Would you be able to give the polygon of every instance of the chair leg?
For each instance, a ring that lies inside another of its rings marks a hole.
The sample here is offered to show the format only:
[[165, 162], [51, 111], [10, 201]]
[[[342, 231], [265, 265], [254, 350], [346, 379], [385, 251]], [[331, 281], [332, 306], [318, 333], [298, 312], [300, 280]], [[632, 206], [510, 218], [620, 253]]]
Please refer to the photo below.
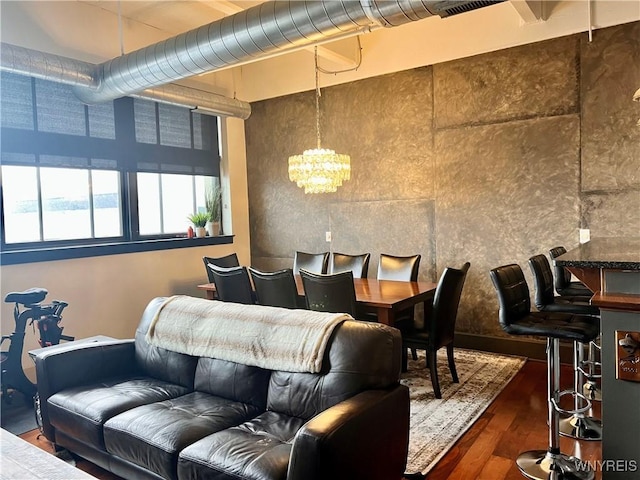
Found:
[[453, 343], [450, 344], [446, 346], [447, 350], [448, 365], [452, 376], [453, 382], [454, 383], [459, 383], [459, 381], [455, 364], [454, 357]]
[[431, 378], [433, 388], [435, 396], [438, 400], [442, 398], [441, 393], [437, 371], [437, 366], [436, 355], [437, 351], [429, 349], [427, 351], [427, 360]]
[[417, 356], [417, 349], [413, 348], [411, 350], [412, 355], [412, 359], [415, 361], [416, 361], [418, 357]]
[[402, 352], [401, 363], [402, 361], [401, 367], [401, 371], [403, 372], [407, 372], [408, 370], [408, 361], [407, 348], [403, 346], [401, 350]]

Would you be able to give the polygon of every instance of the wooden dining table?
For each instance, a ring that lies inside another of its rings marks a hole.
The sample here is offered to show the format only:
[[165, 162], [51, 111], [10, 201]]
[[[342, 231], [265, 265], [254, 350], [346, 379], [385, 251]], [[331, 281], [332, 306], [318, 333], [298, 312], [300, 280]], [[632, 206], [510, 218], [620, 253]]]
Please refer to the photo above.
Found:
[[[419, 304], [427, 302], [427, 306], [432, 303], [437, 284], [430, 282], [414, 282], [383, 280], [364, 278], [355, 278], [354, 283], [356, 295], [356, 300], [359, 306], [369, 311], [375, 311], [379, 322], [393, 327], [397, 313]], [[197, 285], [197, 288], [205, 291], [208, 299], [215, 299], [215, 285], [211, 283]], [[304, 290], [301, 277], [296, 274], [295, 278], [298, 295], [304, 296]]]

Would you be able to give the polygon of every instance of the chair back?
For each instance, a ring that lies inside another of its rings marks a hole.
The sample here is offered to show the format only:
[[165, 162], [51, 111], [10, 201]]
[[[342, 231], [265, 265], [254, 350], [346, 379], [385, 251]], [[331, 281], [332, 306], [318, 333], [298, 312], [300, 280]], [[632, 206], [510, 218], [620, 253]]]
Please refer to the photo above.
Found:
[[351, 271], [354, 278], [366, 278], [368, 274], [368, 269], [371, 253], [367, 253], [356, 255], [351, 255], [339, 253], [332, 253], [330, 257], [328, 273], [333, 274], [347, 271]]
[[236, 253], [233, 253], [226, 256], [220, 257], [210, 257], [204, 256], [203, 259], [209, 282], [210, 283], [214, 283], [213, 277], [211, 271], [208, 267], [208, 263], [220, 267], [229, 268], [239, 266], [239, 261]]
[[529, 266], [533, 275], [535, 290], [534, 301], [537, 308], [542, 311], [548, 305], [555, 303], [553, 276], [550, 264], [546, 256], [541, 254], [533, 256], [528, 260]]
[[298, 298], [296, 285], [292, 269], [285, 269], [273, 272], [263, 272], [250, 267], [248, 269], [252, 279], [258, 304], [270, 306], [289, 308], [298, 308]]
[[334, 274], [318, 274], [307, 271], [303, 269], [300, 273], [303, 283], [307, 308], [311, 310], [338, 313], [345, 313], [349, 314], [355, 318], [356, 314], [356, 297], [352, 271], [347, 271]]
[[298, 275], [301, 269], [315, 273], [323, 274], [327, 273], [328, 260], [329, 256], [329, 252], [317, 253], [318, 254], [296, 251], [294, 256], [293, 269], [294, 275]]
[[397, 256], [380, 253], [377, 276], [377, 280], [415, 281], [417, 281], [421, 256], [420, 254], [409, 256]]
[[[568, 287], [571, 281], [571, 273], [562, 266], [554, 266], [554, 277], [555, 289], [559, 292]], [[549, 254], [552, 260], [567, 252], [566, 248], [562, 246], [558, 246], [549, 250]]]
[[460, 300], [467, 272], [470, 266], [468, 261], [459, 269], [447, 267], [442, 274], [438, 283], [434, 297], [433, 306], [433, 317], [432, 321], [428, 322], [430, 330], [430, 340], [434, 348], [437, 349], [452, 342], [454, 337], [455, 327]]
[[515, 263], [495, 268], [490, 271], [490, 276], [497, 293], [500, 308], [499, 319], [502, 328], [509, 334], [512, 330], [511, 325], [521, 319], [530, 314], [531, 308], [530, 294], [528, 286], [522, 270], [520, 266]]
[[253, 293], [247, 268], [243, 266], [231, 267], [230, 268], [218, 267], [212, 264], [208, 264], [208, 268], [212, 271], [213, 281], [216, 287], [217, 299], [221, 301], [231, 302], [245, 304], [255, 304]]

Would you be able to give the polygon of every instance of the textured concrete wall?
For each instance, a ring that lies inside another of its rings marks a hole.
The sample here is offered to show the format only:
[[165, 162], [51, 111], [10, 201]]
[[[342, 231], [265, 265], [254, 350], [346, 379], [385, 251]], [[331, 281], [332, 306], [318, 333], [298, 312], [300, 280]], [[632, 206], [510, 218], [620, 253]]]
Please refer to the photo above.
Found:
[[[294, 251], [372, 252], [369, 276], [375, 277], [379, 253], [423, 254], [419, 278], [435, 281], [446, 266], [472, 262], [461, 304], [458, 330], [472, 334], [503, 337], [497, 322], [497, 299], [487, 271], [505, 263], [519, 263], [532, 282], [526, 259], [557, 245], [577, 246], [579, 228], [592, 228], [592, 236], [638, 235], [640, 228], [640, 128], [635, 126], [640, 107], [630, 99], [640, 84], [640, 23], [595, 31], [591, 44], [586, 35], [576, 35], [324, 89], [321, 100], [323, 145], [352, 156], [352, 178], [334, 195], [306, 195], [287, 179], [287, 157], [315, 145], [314, 93], [310, 92], [255, 103], [246, 127], [252, 256], [254, 266], [267, 269], [291, 266]], [[333, 243], [325, 243], [325, 231], [332, 231]]]

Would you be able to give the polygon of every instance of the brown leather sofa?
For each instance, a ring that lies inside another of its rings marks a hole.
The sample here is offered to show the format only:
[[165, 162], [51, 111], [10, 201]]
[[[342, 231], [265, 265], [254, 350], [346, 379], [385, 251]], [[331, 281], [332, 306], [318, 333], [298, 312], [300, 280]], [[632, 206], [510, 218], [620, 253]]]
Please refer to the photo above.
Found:
[[150, 345], [144, 338], [150, 323], [163, 298], [156, 298], [145, 309], [134, 339], [74, 345], [60, 351], [44, 352], [36, 358], [37, 383], [44, 434], [52, 442], [124, 478], [137, 479], [185, 479], [390, 480], [402, 478], [407, 459], [409, 426], [409, 390], [398, 383], [401, 364], [401, 338], [398, 330], [374, 323], [346, 321], [335, 329], [329, 342], [320, 373], [296, 373], [268, 370], [213, 358], [198, 358]]

